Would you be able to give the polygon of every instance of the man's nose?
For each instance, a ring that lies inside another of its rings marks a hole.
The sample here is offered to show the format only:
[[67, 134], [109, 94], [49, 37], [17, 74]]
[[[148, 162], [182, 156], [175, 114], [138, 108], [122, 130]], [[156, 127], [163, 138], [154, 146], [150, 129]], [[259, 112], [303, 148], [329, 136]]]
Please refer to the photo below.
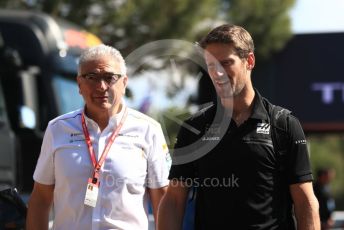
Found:
[[225, 75], [225, 73], [222, 69], [222, 72], [221, 70], [219, 71], [215, 71], [216, 76], [217, 76], [221, 77]]
[[106, 79], [100, 78], [96, 80], [98, 81], [97, 82], [96, 84], [97, 88], [102, 89], [100, 90], [105, 90], [109, 87], [105, 80]]
[[214, 70], [213, 72], [214, 76], [218, 77], [222, 77], [226, 74], [224, 69], [221, 65], [217, 65]]

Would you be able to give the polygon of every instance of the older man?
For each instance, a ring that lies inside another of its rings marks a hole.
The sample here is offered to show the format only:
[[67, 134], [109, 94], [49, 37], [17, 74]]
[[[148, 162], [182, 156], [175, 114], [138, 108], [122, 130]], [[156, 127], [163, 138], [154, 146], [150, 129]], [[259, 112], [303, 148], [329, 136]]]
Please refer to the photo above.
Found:
[[48, 229], [48, 218], [52, 203], [54, 208], [54, 229], [148, 229], [148, 217], [147, 201], [151, 200], [154, 214], [156, 218], [157, 208], [161, 198], [164, 194], [168, 183], [168, 151], [160, 124], [147, 116], [127, 107], [123, 102], [123, 97], [128, 81], [124, 59], [116, 49], [104, 45], [100, 45], [89, 49], [81, 55], [77, 79], [80, 94], [84, 97], [85, 104], [84, 108], [62, 115], [50, 121], [45, 134], [40, 155], [34, 175], [35, 184], [30, 200], [27, 221], [27, 230]]

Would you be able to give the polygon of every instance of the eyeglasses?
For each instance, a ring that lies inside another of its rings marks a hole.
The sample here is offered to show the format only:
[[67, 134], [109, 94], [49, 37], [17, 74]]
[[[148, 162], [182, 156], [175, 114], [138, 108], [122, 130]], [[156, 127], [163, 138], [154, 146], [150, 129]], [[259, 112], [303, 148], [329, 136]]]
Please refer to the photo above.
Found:
[[88, 81], [90, 83], [99, 83], [102, 81], [103, 81], [109, 86], [110, 86], [116, 83], [123, 75], [124, 74], [106, 73], [87, 73], [80, 76], [82, 77]]

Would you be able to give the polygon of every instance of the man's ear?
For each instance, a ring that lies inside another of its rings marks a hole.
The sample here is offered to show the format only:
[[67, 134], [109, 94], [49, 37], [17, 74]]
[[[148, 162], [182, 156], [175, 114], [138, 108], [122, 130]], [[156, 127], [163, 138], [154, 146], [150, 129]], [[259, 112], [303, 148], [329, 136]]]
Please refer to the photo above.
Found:
[[126, 74], [123, 78], [124, 89], [125, 87], [126, 89], [128, 82], [128, 78]]
[[128, 84], [128, 79], [127, 75], [124, 75], [123, 78], [123, 95], [125, 95], [126, 88]]
[[247, 61], [247, 69], [252, 70], [254, 68], [255, 64], [255, 57], [253, 52], [251, 52], [248, 54]]

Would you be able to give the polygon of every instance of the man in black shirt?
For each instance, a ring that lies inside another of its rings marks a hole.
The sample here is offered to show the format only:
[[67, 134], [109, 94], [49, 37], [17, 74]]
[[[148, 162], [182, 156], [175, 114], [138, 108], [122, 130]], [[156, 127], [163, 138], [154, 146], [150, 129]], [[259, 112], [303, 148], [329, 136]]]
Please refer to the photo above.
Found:
[[[170, 172], [170, 184], [167, 193], [160, 204], [158, 226], [160, 230], [171, 229], [181, 229], [187, 195], [190, 187], [196, 188], [196, 204], [195, 229], [289, 229], [295, 229], [293, 218], [294, 212], [297, 222], [297, 229], [319, 229], [318, 203], [314, 195], [312, 185], [312, 177], [305, 136], [297, 118], [288, 114], [284, 118], [285, 129], [282, 130], [284, 138], [273, 140], [271, 119], [277, 119], [271, 114], [274, 106], [259, 94], [257, 90], [253, 88], [251, 80], [251, 72], [255, 65], [254, 46], [253, 41], [249, 33], [241, 27], [233, 25], [222, 25], [211, 31], [201, 42], [209, 74], [220, 100], [219, 106], [212, 105], [202, 110], [184, 123], [178, 135], [173, 158], [173, 165]], [[277, 151], [276, 140], [281, 147], [284, 151]]]

